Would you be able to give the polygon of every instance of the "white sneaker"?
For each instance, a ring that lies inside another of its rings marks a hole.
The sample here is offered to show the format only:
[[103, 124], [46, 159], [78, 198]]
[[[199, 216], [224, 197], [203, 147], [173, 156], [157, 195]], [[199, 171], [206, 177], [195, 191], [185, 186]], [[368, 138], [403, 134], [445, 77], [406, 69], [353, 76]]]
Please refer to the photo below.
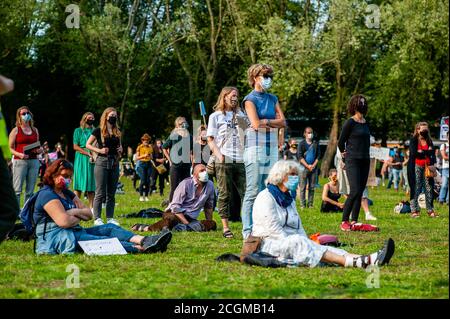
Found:
[[119, 222], [118, 222], [113, 218], [109, 218], [108, 220], [107, 218], [107, 223], [109, 224], [113, 224], [117, 226], [120, 226]]
[[148, 202], [149, 200], [149, 198], [147, 197], [145, 197], [145, 201]]
[[144, 197], [140, 196], [139, 201], [142, 202], [144, 201]]
[[365, 220], [372, 221], [374, 221], [378, 219], [369, 212], [365, 214]]
[[102, 219], [101, 218], [97, 218], [96, 220], [95, 218], [94, 225], [95, 226], [105, 225], [104, 224], [104, 223]]

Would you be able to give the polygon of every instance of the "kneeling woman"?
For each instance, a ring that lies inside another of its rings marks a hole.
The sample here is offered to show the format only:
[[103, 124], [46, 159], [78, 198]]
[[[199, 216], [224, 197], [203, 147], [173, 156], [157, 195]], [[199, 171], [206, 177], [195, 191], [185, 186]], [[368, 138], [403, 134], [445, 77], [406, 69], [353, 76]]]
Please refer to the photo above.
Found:
[[343, 212], [344, 203], [339, 203], [339, 199], [341, 195], [339, 192], [339, 183], [337, 175], [337, 169], [329, 169], [329, 182], [325, 184], [323, 189], [322, 196], [322, 203], [320, 211], [325, 213], [328, 212]]
[[253, 207], [253, 225], [252, 236], [263, 238], [260, 247], [262, 252], [275, 256], [281, 261], [296, 265], [303, 265], [315, 268], [320, 262], [335, 264], [342, 266], [365, 268], [370, 265], [383, 265], [388, 263], [394, 252], [394, 241], [390, 239], [386, 241], [382, 249], [369, 255], [359, 255], [351, 254], [341, 249], [320, 245], [309, 239], [303, 228], [301, 220], [297, 212], [295, 202], [295, 191], [298, 185], [300, 168], [298, 162], [281, 160], [276, 163], [270, 171], [267, 181], [267, 188], [258, 194]]
[[33, 217], [36, 225], [36, 254], [69, 254], [81, 250], [77, 241], [105, 239], [116, 237], [128, 253], [147, 253], [165, 251], [171, 239], [172, 235], [170, 231], [165, 230], [158, 235], [150, 236], [139, 236], [113, 224], [104, 225], [88, 228], [84, 228], [79, 225], [81, 220], [86, 221], [92, 219], [92, 213], [75, 194], [68, 190], [73, 173], [73, 165], [65, 160], [57, 160], [47, 168], [44, 178], [44, 187], [39, 193], [36, 199]]

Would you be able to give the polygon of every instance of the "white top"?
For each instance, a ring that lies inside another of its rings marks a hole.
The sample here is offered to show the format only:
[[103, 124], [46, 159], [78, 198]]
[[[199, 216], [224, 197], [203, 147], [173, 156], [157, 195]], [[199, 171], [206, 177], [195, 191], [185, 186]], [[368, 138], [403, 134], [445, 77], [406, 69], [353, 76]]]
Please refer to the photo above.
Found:
[[233, 111], [226, 111], [224, 115], [222, 111], [216, 111], [209, 116], [207, 135], [209, 137], [214, 137], [215, 143], [219, 148], [221, 153], [226, 156], [237, 162], [242, 162], [243, 158], [243, 149], [244, 151], [242, 140], [239, 135], [239, 131], [237, 123], [237, 117], [245, 118], [245, 114], [240, 110], [237, 114], [233, 124]]
[[293, 234], [299, 234], [307, 238], [307, 235], [303, 228], [301, 220], [297, 212], [296, 207], [295, 200], [286, 209], [277, 204], [274, 198], [267, 188], [266, 188], [257, 195], [254, 203], [252, 216], [253, 218], [252, 235], [259, 237], [269, 237], [273, 239], [281, 239]]
[[305, 265], [313, 268], [319, 264], [325, 252], [329, 251], [342, 256], [348, 254], [344, 250], [332, 247], [320, 245], [309, 239], [302, 225], [301, 219], [297, 212], [295, 201], [286, 208], [281, 207], [276, 201], [267, 188], [258, 194], [255, 200], [252, 213], [253, 221], [252, 235], [258, 237], [262, 237], [261, 251], [274, 256], [279, 260], [293, 266]]
[[[442, 145], [441, 143], [440, 149], [442, 152], [444, 149], [448, 156], [449, 152], [449, 143], [443, 143]], [[442, 167], [443, 169], [447, 168], [448, 170], [449, 166], [449, 161], [447, 160], [442, 159]]]

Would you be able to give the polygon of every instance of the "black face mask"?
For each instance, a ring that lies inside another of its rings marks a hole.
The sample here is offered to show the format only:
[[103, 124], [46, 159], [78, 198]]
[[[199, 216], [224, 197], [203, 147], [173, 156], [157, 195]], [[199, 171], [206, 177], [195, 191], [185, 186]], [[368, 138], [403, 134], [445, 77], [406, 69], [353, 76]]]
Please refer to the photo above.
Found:
[[428, 130], [424, 130], [418, 133], [423, 137], [427, 137], [428, 135]]
[[109, 119], [108, 117], [108, 121], [111, 125], [115, 125], [117, 122], [117, 118], [115, 117], [110, 117]]
[[86, 124], [90, 126], [94, 124], [94, 120], [88, 119], [87, 121], [86, 119]]
[[368, 106], [366, 100], [364, 98], [360, 98], [359, 101], [358, 105], [356, 109], [359, 112], [364, 115], [366, 115], [368, 110]]

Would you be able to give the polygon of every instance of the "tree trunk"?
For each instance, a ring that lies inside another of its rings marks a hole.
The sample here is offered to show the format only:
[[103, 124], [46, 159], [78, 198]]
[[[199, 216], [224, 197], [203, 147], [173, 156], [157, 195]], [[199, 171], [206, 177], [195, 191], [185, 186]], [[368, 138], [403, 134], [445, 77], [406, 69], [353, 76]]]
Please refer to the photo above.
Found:
[[340, 99], [337, 95], [334, 105], [333, 116], [333, 120], [328, 143], [324, 156], [322, 160], [321, 169], [321, 177], [327, 177], [329, 171], [332, 167], [334, 162], [334, 157], [336, 152], [338, 136], [339, 122], [339, 107]]

